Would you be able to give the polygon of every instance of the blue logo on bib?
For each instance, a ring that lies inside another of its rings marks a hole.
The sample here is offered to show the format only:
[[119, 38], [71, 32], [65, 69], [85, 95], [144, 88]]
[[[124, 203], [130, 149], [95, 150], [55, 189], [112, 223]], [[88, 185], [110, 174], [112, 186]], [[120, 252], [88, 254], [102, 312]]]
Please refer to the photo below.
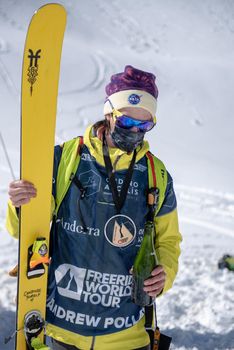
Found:
[[128, 102], [133, 105], [135, 105], [139, 103], [140, 103], [140, 98], [142, 97], [136, 94], [131, 94], [128, 98]]

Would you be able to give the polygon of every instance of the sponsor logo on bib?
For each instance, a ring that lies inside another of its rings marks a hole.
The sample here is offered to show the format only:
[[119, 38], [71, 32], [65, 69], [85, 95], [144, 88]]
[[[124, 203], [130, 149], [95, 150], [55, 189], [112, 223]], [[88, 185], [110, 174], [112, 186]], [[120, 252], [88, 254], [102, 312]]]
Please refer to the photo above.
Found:
[[125, 247], [129, 245], [134, 239], [136, 235], [136, 228], [135, 224], [132, 219], [125, 215], [123, 215], [119, 214], [114, 216], [109, 219], [105, 225], [104, 229], [104, 233], [107, 240], [111, 245], [118, 247]]

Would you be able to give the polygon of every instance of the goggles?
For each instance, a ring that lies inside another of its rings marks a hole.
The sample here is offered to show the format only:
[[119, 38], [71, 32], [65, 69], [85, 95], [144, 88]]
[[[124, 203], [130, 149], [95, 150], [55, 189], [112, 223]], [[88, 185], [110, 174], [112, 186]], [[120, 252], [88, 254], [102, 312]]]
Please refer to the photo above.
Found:
[[116, 124], [118, 126], [125, 129], [130, 129], [133, 127], [137, 127], [139, 131], [143, 132], [147, 132], [151, 130], [155, 125], [155, 121], [149, 120], [151, 121], [142, 121], [131, 117], [126, 115], [115, 109], [113, 109], [112, 114]]

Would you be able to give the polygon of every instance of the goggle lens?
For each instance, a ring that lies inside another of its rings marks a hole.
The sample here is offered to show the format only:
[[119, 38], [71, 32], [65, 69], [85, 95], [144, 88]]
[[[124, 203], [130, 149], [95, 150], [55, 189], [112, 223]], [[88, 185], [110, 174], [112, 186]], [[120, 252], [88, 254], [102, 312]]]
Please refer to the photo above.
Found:
[[116, 125], [122, 128], [126, 129], [130, 129], [133, 127], [137, 127], [139, 131], [145, 132], [149, 131], [153, 128], [155, 124], [154, 121], [142, 121], [134, 119], [126, 115], [125, 115], [118, 113], [120, 115], [116, 115]]

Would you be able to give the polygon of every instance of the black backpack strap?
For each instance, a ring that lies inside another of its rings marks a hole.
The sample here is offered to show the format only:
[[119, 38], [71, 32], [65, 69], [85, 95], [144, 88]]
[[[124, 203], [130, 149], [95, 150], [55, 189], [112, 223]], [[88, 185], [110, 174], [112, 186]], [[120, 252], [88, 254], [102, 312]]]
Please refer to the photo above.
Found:
[[154, 308], [153, 303], [152, 305], [146, 306], [145, 307], [145, 328], [148, 329], [152, 329], [152, 326], [154, 314]]
[[[145, 327], [148, 334], [149, 333], [151, 350], [169, 350], [172, 338], [164, 334], [162, 334], [157, 326], [157, 320], [155, 308], [155, 304], [153, 304], [149, 306], [145, 306]], [[155, 316], [155, 324], [153, 328], [153, 320]]]
[[154, 306], [152, 305], [148, 305], [150, 306], [145, 306], [145, 328], [150, 338], [150, 342], [151, 350], [153, 350], [154, 346], [154, 330], [152, 326], [153, 322], [154, 312]]

